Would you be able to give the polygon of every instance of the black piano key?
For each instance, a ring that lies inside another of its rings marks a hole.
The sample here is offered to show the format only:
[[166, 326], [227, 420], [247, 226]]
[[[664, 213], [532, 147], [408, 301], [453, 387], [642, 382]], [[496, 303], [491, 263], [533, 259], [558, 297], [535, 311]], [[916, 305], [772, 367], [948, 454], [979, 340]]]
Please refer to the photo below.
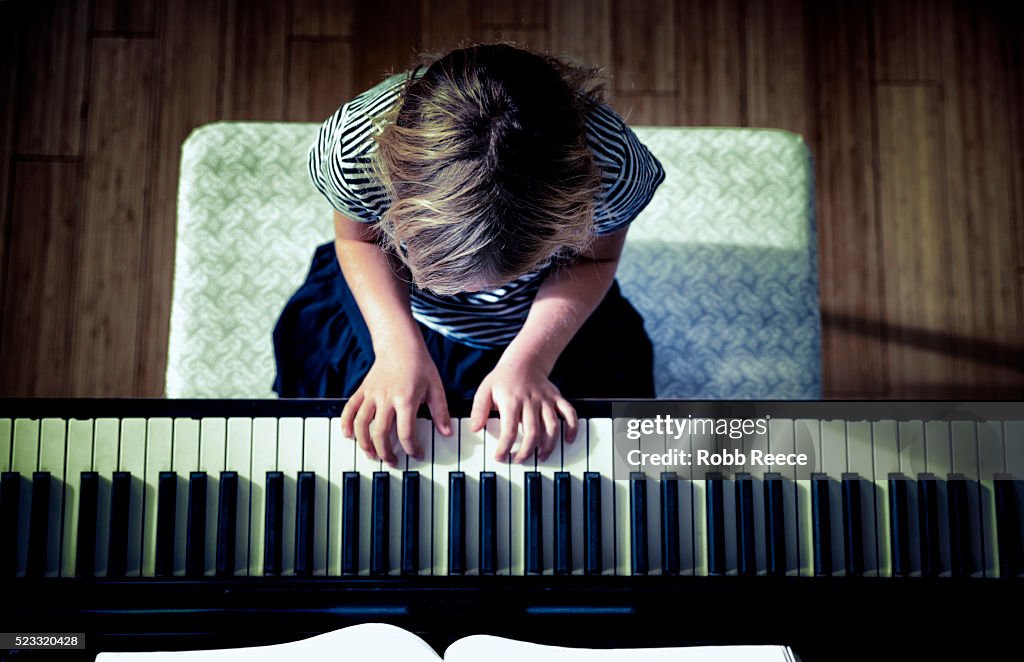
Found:
[[27, 575], [31, 577], [40, 577], [46, 572], [48, 556], [50, 484], [51, 478], [49, 472], [34, 472], [32, 480], [32, 492], [30, 510], [27, 569]]
[[360, 506], [359, 502], [360, 486], [360, 474], [356, 472], [344, 472], [342, 481], [343, 491], [342, 516], [342, 573], [348, 575], [354, 575], [358, 573], [359, 567], [359, 518]]
[[668, 575], [675, 575], [679, 573], [681, 568], [680, 547], [678, 476], [673, 472], [663, 472], [660, 477], [661, 542], [662, 573]]
[[191, 472], [189, 478], [188, 505], [186, 533], [186, 548], [185, 571], [186, 577], [193, 578], [203, 577], [205, 569], [206, 535], [207, 477], [206, 472]]
[[315, 519], [316, 476], [314, 472], [303, 471], [298, 473], [296, 491], [295, 559], [295, 575], [300, 576], [312, 576], [314, 569], [314, 559], [315, 541], [314, 537]]
[[405, 471], [403, 475], [402, 496], [402, 529], [401, 546], [402, 550], [401, 569], [402, 574], [408, 575], [417, 574], [420, 570], [419, 547], [419, 471]]
[[497, 549], [497, 478], [495, 472], [487, 472], [480, 473], [479, 543], [480, 555], [480, 575], [496, 575], [498, 562]]
[[107, 577], [114, 578], [121, 578], [125, 576], [127, 568], [128, 538], [132, 480], [130, 472], [119, 471], [112, 474], [109, 536], [107, 555]]
[[649, 568], [647, 522], [647, 494], [646, 475], [641, 472], [631, 472], [630, 477], [630, 515], [631, 547], [631, 574], [636, 575], [647, 575]]
[[466, 570], [466, 524], [465, 520], [466, 502], [466, 484], [465, 473], [460, 471], [449, 472], [448, 553], [448, 575], [463, 575]]
[[892, 576], [908, 576], [910, 571], [908, 516], [908, 485], [905, 476], [901, 473], [889, 473], [888, 478], [891, 562]]
[[844, 546], [846, 565], [846, 575], [851, 576], [861, 576], [864, 571], [864, 559], [860, 488], [861, 480], [857, 473], [843, 473], [842, 478]]
[[764, 495], [766, 542], [766, 559], [767, 575], [772, 576], [784, 576], [786, 572], [786, 556], [785, 523], [783, 500], [783, 490], [784, 484], [781, 474], [775, 473], [765, 473], [764, 478]]
[[585, 472], [583, 482], [584, 520], [583, 524], [584, 542], [584, 573], [589, 575], [594, 574], [601, 574], [603, 570], [602, 547], [601, 494], [601, 475], [597, 472]]
[[571, 519], [571, 475], [567, 472], [556, 472], [554, 476], [554, 573], [561, 575], [571, 574], [572, 570], [572, 542]]
[[155, 556], [154, 574], [158, 577], [173, 576], [174, 566], [175, 532], [177, 488], [177, 474], [170, 471], [160, 471], [158, 479], [158, 489]]
[[284, 474], [279, 471], [266, 471], [265, 494], [264, 565], [264, 575], [280, 575], [282, 571], [283, 545], [283, 523], [284, 517], [283, 508]]
[[223, 471], [220, 475], [218, 501], [216, 572], [217, 576], [230, 576], [234, 573], [237, 520], [238, 475], [236, 471]]
[[525, 503], [524, 514], [526, 522], [524, 527], [525, 535], [525, 574], [540, 574], [543, 570], [542, 517], [542, 491], [541, 474], [537, 472], [526, 472], [524, 493]]
[[917, 481], [918, 491], [918, 506], [921, 573], [922, 577], [936, 577], [941, 571], [940, 561], [939, 540], [938, 480], [932, 473], [920, 473]]
[[997, 545], [1001, 578], [1016, 578], [1024, 572], [1024, 563], [1022, 563], [1022, 547], [1021, 532], [1018, 526], [1019, 505], [1017, 498], [1017, 493], [1024, 493], [1024, 481], [1015, 481], [1010, 474], [995, 474], [994, 479], [994, 496], [997, 525]]
[[370, 574], [375, 575], [386, 575], [389, 570], [389, 548], [390, 476], [388, 472], [374, 472], [372, 477], [371, 504], [371, 517]]
[[85, 578], [95, 576], [95, 562], [99, 476], [97, 472], [89, 471], [83, 471], [80, 475], [79, 507], [77, 531], [75, 571], [76, 576]]
[[813, 473], [811, 477], [812, 516], [813, 528], [812, 532], [814, 568], [815, 576], [831, 576], [833, 570], [832, 557], [830, 503], [829, 490], [829, 477], [822, 473]]
[[714, 576], [726, 575], [725, 548], [725, 529], [723, 484], [724, 479], [721, 473], [714, 472], [706, 474], [706, 516], [708, 564], [708, 574]]
[[964, 474], [949, 474], [947, 480], [947, 487], [949, 522], [949, 535], [951, 572], [954, 577], [961, 577], [970, 575], [972, 571], [968, 497], [967, 492], [968, 482]]
[[735, 483], [736, 523], [737, 538], [737, 571], [740, 576], [756, 576], [756, 556], [753, 491], [754, 487], [752, 476], [748, 473], [737, 473]]
[[16, 575], [16, 549], [19, 508], [21, 475], [16, 472], [4, 472], [0, 477], [0, 530], [3, 534], [0, 538], [0, 577], [10, 577]]

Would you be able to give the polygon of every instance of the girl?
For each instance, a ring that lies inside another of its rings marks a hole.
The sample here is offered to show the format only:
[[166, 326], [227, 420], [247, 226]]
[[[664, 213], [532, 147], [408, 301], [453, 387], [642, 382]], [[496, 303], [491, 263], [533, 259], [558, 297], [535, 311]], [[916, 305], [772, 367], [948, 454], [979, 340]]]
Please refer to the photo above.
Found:
[[578, 416], [566, 397], [653, 397], [652, 350], [639, 315], [620, 294], [614, 276], [629, 224], [650, 200], [664, 176], [661, 166], [611, 108], [600, 102], [593, 73], [508, 45], [474, 45], [448, 54], [409, 73], [392, 77], [344, 105], [324, 123], [308, 157], [313, 183], [334, 207], [335, 242], [318, 248], [305, 283], [288, 303], [273, 333], [278, 372], [275, 389], [281, 397], [348, 397], [341, 418], [342, 428], [372, 460], [397, 461], [390, 442], [393, 427], [406, 454], [422, 456], [413, 425], [419, 405], [425, 402], [440, 433], [452, 434], [446, 398], [472, 398], [471, 427], [478, 432], [496, 408], [501, 422], [496, 460], [507, 458], [519, 433], [517, 461], [550, 455], [565, 419], [567, 441], [575, 438]]

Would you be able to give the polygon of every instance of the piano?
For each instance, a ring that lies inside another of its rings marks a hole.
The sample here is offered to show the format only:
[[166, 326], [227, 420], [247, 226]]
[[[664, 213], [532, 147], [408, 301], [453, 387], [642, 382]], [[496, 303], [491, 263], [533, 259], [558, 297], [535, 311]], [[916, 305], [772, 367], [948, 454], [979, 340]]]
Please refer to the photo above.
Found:
[[[0, 400], [0, 632], [84, 632], [87, 648], [77, 651], [19, 651], [21, 659], [90, 659], [99, 650], [182, 649], [274, 643], [366, 621], [392, 622], [419, 634], [440, 650], [463, 635], [484, 632], [550, 643], [589, 647], [743, 643], [787, 643], [805, 660], [900, 656], [942, 657], [1022, 646], [1014, 620], [1024, 596], [1024, 410], [1019, 403], [988, 403], [995, 415], [960, 419], [937, 403], [874, 403], [881, 416], [859, 416], [866, 403], [763, 403], [765, 431], [737, 438], [711, 433], [623, 435], [622, 404], [590, 401], [575, 403], [582, 418], [576, 443], [561, 442], [547, 461], [516, 464], [494, 461], [496, 418], [479, 434], [468, 429], [468, 403], [453, 408], [453, 436], [444, 438], [425, 417], [416, 422], [425, 458], [400, 457], [396, 467], [369, 460], [340, 431], [338, 401], [42, 400]], [[675, 449], [735, 463], [632, 467], [626, 459]], [[646, 401], [646, 411], [705, 410], [735, 416], [746, 404]], [[753, 463], [756, 453], [808, 458], [805, 465]]]

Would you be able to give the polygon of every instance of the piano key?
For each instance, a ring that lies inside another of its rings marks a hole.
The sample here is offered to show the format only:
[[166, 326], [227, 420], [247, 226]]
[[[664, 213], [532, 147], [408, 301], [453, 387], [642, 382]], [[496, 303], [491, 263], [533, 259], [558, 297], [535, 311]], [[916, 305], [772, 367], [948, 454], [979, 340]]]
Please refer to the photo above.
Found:
[[200, 578], [205, 574], [207, 545], [207, 494], [208, 488], [207, 473], [199, 471], [189, 473], [187, 508], [187, 527], [185, 533], [185, 576], [191, 578]]
[[978, 515], [981, 511], [980, 494], [979, 451], [978, 445], [977, 424], [972, 421], [953, 421], [950, 426], [952, 442], [951, 451], [953, 465], [952, 472], [964, 475], [966, 482], [963, 487], [963, 495], [966, 500], [965, 536], [967, 544], [963, 549], [967, 552], [966, 560], [966, 570], [969, 575], [979, 577], [983, 575], [982, 525]]
[[556, 472], [554, 478], [554, 496], [555, 500], [554, 515], [554, 535], [555, 539], [554, 558], [554, 574], [564, 575], [572, 573], [572, 551], [573, 547], [571, 521], [572, 523], [572, 494], [571, 477], [568, 472]]
[[48, 521], [49, 534], [46, 541], [45, 562], [43, 573], [46, 577], [58, 577], [61, 569], [61, 530], [64, 494], [65, 490], [65, 466], [67, 454], [67, 425], [64, 420], [52, 418], [42, 419], [40, 431], [40, 445], [39, 470], [50, 474], [50, 487]]
[[433, 576], [441, 576], [448, 575], [449, 503], [449, 473], [458, 470], [458, 428], [455, 420], [452, 424], [454, 435], [445, 436], [435, 429], [433, 434], [432, 505], [432, 542]]
[[[681, 466], [677, 478], [677, 486], [679, 521], [679, 546], [680, 574], [690, 576], [694, 575], [695, 571], [694, 540], [694, 526], [695, 514], [693, 500], [693, 476], [696, 469], [692, 466]], [[692, 446], [690, 433], [687, 429], [680, 435], [667, 435], [666, 440], [666, 450], [680, 452], [679, 457], [692, 457]]]
[[33, 487], [33, 474], [38, 470], [40, 425], [38, 420], [15, 419], [13, 429], [13, 445], [11, 465], [12, 471], [19, 474], [20, 493], [18, 497], [18, 511], [15, 575], [26, 576], [29, 554], [29, 533], [31, 520]]
[[796, 490], [796, 521], [798, 572], [799, 576], [814, 576], [814, 532], [812, 484], [811, 478], [813, 473], [822, 471], [820, 452], [820, 424], [818, 420], [798, 419], [794, 423], [795, 452], [807, 456], [807, 464], [794, 466]]
[[601, 475], [596, 472], [589, 471], [584, 474], [583, 485], [583, 498], [585, 505], [583, 538], [584, 558], [584, 573], [588, 575], [597, 575], [602, 573], [604, 566], [602, 538], [603, 512], [601, 500], [602, 492]]
[[266, 506], [268, 497], [266, 481], [269, 473], [277, 471], [278, 420], [274, 418], [253, 418], [252, 429], [249, 516], [249, 539], [248, 559], [250, 576], [263, 576], [265, 572], [264, 565], [266, 557]]
[[705, 473], [706, 528], [708, 575], [717, 576], [725, 576], [727, 568], [726, 566], [725, 517], [723, 500], [724, 480], [723, 474], [716, 472]]
[[[645, 486], [647, 522], [646, 530], [647, 574], [661, 574], [662, 569], [661, 554], [661, 523], [660, 506], [661, 496], [657, 481], [660, 477], [660, 472], [657, 467], [641, 467], [649, 480], [649, 484]], [[666, 450], [666, 439], [665, 434], [659, 435], [641, 435], [639, 442], [640, 453], [664, 454]]]
[[85, 559], [89, 564], [89, 568], [83, 568], [81, 573], [77, 573], [79, 520], [81, 513], [80, 499], [82, 489], [81, 480], [83, 473], [91, 472], [93, 461], [93, 420], [69, 420], [67, 426], [67, 446], [64, 458], [66, 477], [63, 497], [64, 501], [61, 529], [60, 577], [92, 577], [95, 571], [95, 502], [90, 505], [92, 515], [90, 524], [93, 528], [89, 534], [93, 541], [92, 554]]
[[341, 530], [342, 552], [340, 556], [340, 573], [346, 575], [358, 575], [361, 564], [361, 547], [360, 543], [361, 519], [360, 513], [361, 507], [361, 484], [362, 480], [358, 472], [348, 471], [343, 474], [342, 485], [342, 507]]
[[108, 542], [110, 538], [110, 523], [112, 478], [118, 467], [120, 421], [112, 418], [101, 418], [94, 421], [93, 448], [93, 469], [99, 476], [96, 507], [97, 511], [95, 563], [95, 576], [106, 577], [108, 566]]
[[[795, 482], [796, 476], [796, 466], [784, 464], [775, 468], [782, 481], [781, 492], [783, 523], [783, 548], [784, 554], [781, 558], [784, 575], [795, 576], [799, 574], [798, 532], [799, 520], [797, 515]], [[794, 422], [789, 419], [778, 419], [772, 418], [769, 422], [769, 446], [772, 453], [790, 454], [795, 452]]]
[[423, 454], [422, 459], [408, 458], [408, 469], [419, 473], [417, 499], [419, 510], [417, 529], [419, 547], [418, 552], [418, 574], [429, 575], [433, 572], [432, 548], [433, 516], [432, 502], [433, 490], [433, 437], [434, 427], [432, 421], [424, 419], [417, 419], [416, 424], [417, 439]]
[[[296, 484], [296, 503], [294, 549], [294, 573], [299, 576], [312, 576], [316, 565], [315, 548], [317, 477], [315, 473], [308, 471], [303, 471], [298, 474]], [[286, 538], [285, 545], [290, 544]]]
[[156, 577], [156, 560], [159, 552], [168, 561], [167, 574], [173, 570], [173, 555], [173, 547], [158, 552], [158, 521], [162, 521], [159, 516], [159, 510], [164, 510], [164, 516], [171, 516], [171, 522], [164, 524], [166, 532], [170, 534], [164, 541], [172, 545], [174, 525], [173, 516], [175, 506], [160, 498], [160, 489], [169, 490], [170, 486], [164, 488], [164, 481], [170, 481], [168, 485], [176, 483], [169, 478], [161, 480], [162, 473], [173, 471], [172, 451], [173, 447], [173, 421], [169, 418], [151, 418], [146, 421], [145, 454], [145, 472], [143, 476], [145, 494], [143, 500], [144, 507], [141, 575], [145, 577]]
[[[350, 550], [344, 535], [345, 514], [349, 512], [349, 508], [345, 501], [344, 477], [354, 471], [356, 453], [360, 452], [354, 440], [343, 437], [341, 429], [340, 418], [334, 417], [329, 420], [329, 434], [328, 455], [329, 469], [326, 475], [329, 479], [328, 490], [327, 521], [327, 575], [338, 576], [343, 573], [343, 555], [346, 550], [352, 551], [354, 560], [358, 541], [352, 543], [356, 546]], [[358, 495], [358, 480], [355, 481], [355, 491]]]
[[447, 551], [448, 555], [447, 570], [447, 575], [464, 575], [466, 570], [466, 495], [467, 483], [465, 473], [460, 471], [451, 471], [449, 475], [448, 490], [449, 494], [448, 503], [447, 523], [448, 536]]
[[639, 449], [639, 443], [628, 439], [625, 434], [617, 434], [610, 442], [614, 441], [614, 460], [609, 464], [612, 471], [614, 519], [612, 527], [615, 543], [615, 575], [632, 575], [634, 565], [631, 557], [633, 546], [632, 535], [632, 485], [630, 468], [626, 460], [629, 450]]
[[813, 550], [813, 568], [814, 576], [821, 577], [832, 576], [833, 566], [831, 506], [830, 480], [827, 474], [821, 473], [811, 474]]
[[524, 523], [523, 527], [524, 535], [524, 573], [528, 575], [542, 574], [544, 561], [543, 533], [542, 480], [540, 472], [534, 471], [524, 473]]
[[629, 537], [631, 545], [630, 550], [631, 574], [635, 576], [648, 574], [649, 570], [648, 529], [648, 511], [647, 484], [646, 475], [642, 472], [634, 472], [630, 474], [629, 489], [629, 496], [630, 514], [629, 525], [630, 533]]
[[749, 473], [743, 472], [735, 475], [735, 493], [737, 544], [737, 574], [741, 576], [753, 576], [757, 573], [754, 528], [754, 520], [753, 479]]
[[925, 471], [934, 475], [937, 479], [935, 484], [937, 501], [939, 553], [938, 558], [938, 575], [943, 576], [951, 576], [951, 553], [950, 549], [948, 495], [946, 479], [952, 468], [950, 429], [949, 423], [944, 421], [928, 421], [925, 426]]
[[862, 524], [862, 516], [861, 477], [855, 473], [843, 473], [842, 478], [842, 496], [845, 570], [847, 576], [863, 576], [865, 567], [864, 554], [864, 544]]
[[282, 574], [283, 568], [284, 529], [283, 525], [286, 518], [284, 508], [284, 475], [282, 471], [266, 471], [264, 510], [265, 515], [264, 530], [263, 555], [264, 559], [262, 568], [264, 576], [274, 576]]
[[571, 443], [565, 439], [566, 425], [562, 423], [563, 438], [562, 443], [562, 469], [570, 474], [570, 492], [571, 514], [569, 518], [570, 535], [573, 540], [571, 566], [572, 574], [583, 574], [584, 570], [584, 477], [588, 469], [587, 422], [584, 418], [578, 422], [578, 430], [575, 440]]
[[[761, 463], [751, 463], [743, 468], [751, 475], [752, 486], [753, 524], [754, 546], [754, 563], [757, 575], [763, 575], [767, 573], [767, 558], [766, 525], [764, 495], [764, 476], [767, 470], [766, 466]], [[763, 434], [757, 433], [745, 437], [743, 441], [743, 448], [745, 455], [749, 460], [752, 451], [756, 450], [765, 453], [771, 451], [767, 429]]]
[[215, 538], [216, 547], [214, 552], [216, 576], [223, 577], [233, 576], [237, 567], [236, 554], [239, 548], [236, 539], [238, 532], [240, 519], [238, 507], [240, 492], [239, 473], [235, 471], [222, 471], [218, 483], [218, 505], [216, 515], [217, 528]]
[[[712, 434], [705, 431], [691, 433], [690, 439], [692, 448], [693, 530], [695, 576], [706, 576], [710, 574], [711, 564], [709, 553], [712, 544], [710, 538], [711, 532], [708, 526], [708, 518], [709, 510], [707, 493], [708, 481], [708, 474], [717, 474], [706, 466], [697, 463], [696, 459], [701, 449], [712, 453], [716, 451], [715, 439]], [[718, 529], [714, 533], [719, 534]]]
[[140, 509], [133, 501], [139, 493], [135, 484], [139, 482], [127, 471], [117, 471], [112, 474], [110, 503], [107, 554], [106, 577], [121, 578], [126, 576], [131, 565], [132, 550], [135, 549], [135, 560], [137, 564], [137, 536], [132, 539], [132, 530], [138, 530], [137, 525], [133, 526], [132, 513]]
[[[519, 531], [522, 523], [520, 518], [518, 524], [514, 524], [511, 519], [513, 506], [512, 501], [512, 488], [510, 478], [512, 471], [510, 459], [499, 461], [495, 459], [500, 431], [500, 420], [491, 418], [487, 421], [484, 432], [485, 456], [487, 467], [495, 473], [496, 505], [497, 561], [496, 575], [509, 575], [512, 571], [512, 553], [521, 556], [521, 546], [516, 540], [515, 547], [517, 551], [513, 551], [513, 540], [511, 536], [513, 526]], [[522, 504], [520, 496], [519, 509]]]
[[[419, 574], [422, 561], [420, 554], [421, 550], [420, 545], [420, 475], [418, 471], [407, 471], [403, 474], [402, 485], [401, 571], [405, 575], [414, 575]], [[422, 447], [423, 443], [422, 438], [417, 437]], [[430, 530], [424, 529], [425, 533]]]
[[619, 536], [615, 527], [618, 510], [615, 500], [616, 490], [613, 482], [615, 461], [613, 441], [613, 427], [611, 419], [587, 419], [588, 471], [599, 475], [601, 514], [601, 574], [616, 574], [619, 567], [616, 555]]
[[0, 474], [11, 472], [12, 430], [12, 420], [8, 418], [0, 418]]
[[660, 476], [660, 529], [662, 573], [668, 575], [678, 575], [681, 567], [679, 551], [680, 539], [679, 528], [680, 524], [679, 503], [679, 482], [677, 474], [673, 472], [662, 472]]
[[979, 497], [982, 543], [982, 551], [983, 573], [985, 577], [999, 577], [999, 568], [997, 532], [997, 515], [995, 507], [995, 493], [994, 476], [1004, 471], [1003, 427], [1001, 421], [982, 421], [977, 424], [979, 472]]
[[908, 529], [908, 482], [902, 473], [889, 473], [888, 478], [888, 533], [890, 544], [890, 550], [889, 573], [885, 576], [909, 576], [909, 555], [910, 541]]
[[191, 418], [175, 418], [173, 424], [172, 466], [177, 476], [177, 481], [180, 487], [177, 492], [175, 545], [173, 555], [173, 575], [178, 576], [186, 576], [187, 548], [187, 529], [190, 510], [190, 492], [188, 488], [192, 473], [199, 470], [199, 421]]
[[875, 500], [874, 523], [876, 539], [878, 575], [885, 577], [892, 576], [892, 544], [890, 528], [892, 519], [889, 511], [890, 499], [888, 494], [890, 474], [900, 472], [899, 464], [896, 421], [890, 420], [883, 420], [872, 423], [873, 471], [873, 489], [876, 496]]
[[[480, 551], [479, 560], [480, 566], [479, 571], [481, 575], [496, 575], [498, 565], [497, 506], [497, 477], [493, 471], [480, 473], [479, 494], [479, 547]], [[471, 539], [470, 544], [474, 543]]]
[[389, 562], [390, 546], [389, 538], [390, 502], [390, 474], [386, 471], [378, 471], [373, 474], [372, 479], [370, 525], [370, 537], [371, 541], [370, 552], [370, 575], [387, 575], [390, 566]]
[[226, 426], [226, 418], [203, 418], [200, 422], [200, 448], [198, 462], [198, 471], [205, 473], [205, 512], [204, 517], [205, 529], [203, 535], [205, 544], [203, 568], [201, 574], [207, 576], [215, 576], [217, 568], [218, 532], [218, 516], [220, 496], [220, 482], [221, 473], [226, 470], [225, 463], [227, 449]]
[[158, 473], [157, 484], [157, 491], [156, 516], [154, 524], [153, 565], [153, 572], [151, 576], [162, 577], [172, 576], [174, 571], [175, 534], [177, 501], [177, 474], [172, 471], [162, 471]]
[[397, 432], [393, 430], [394, 450], [397, 460], [394, 467], [383, 463], [381, 469], [389, 474], [389, 492], [388, 543], [389, 545], [387, 574], [396, 575], [401, 574], [402, 548], [403, 498], [402, 490], [405, 471], [408, 466], [409, 457], [405, 453], [397, 439]]
[[0, 538], [0, 577], [10, 577], [16, 574], [19, 503], [21, 487], [21, 476], [18, 472], [4, 471], [0, 476], [0, 531], [4, 531], [5, 535]]
[[828, 520], [831, 526], [830, 545], [832, 554], [831, 565], [833, 574], [839, 576], [847, 574], [846, 555], [846, 537], [845, 532], [846, 524], [842, 475], [848, 471], [845, 430], [847, 425], [841, 420], [821, 421], [821, 449], [822, 471], [828, 478], [828, 499], [829, 513]]
[[227, 452], [225, 464], [226, 469], [235, 472], [237, 484], [236, 517], [234, 564], [232, 575], [249, 575], [249, 543], [250, 537], [249, 520], [252, 485], [252, 419], [246, 418], [234, 417], [227, 420]]
[[859, 494], [861, 499], [860, 510], [861, 518], [859, 524], [861, 529], [863, 572], [864, 576], [879, 576], [879, 564], [877, 530], [875, 519], [876, 515], [876, 494], [874, 480], [872, 433], [871, 423], [864, 421], [847, 423], [849, 467], [850, 472], [858, 474], [862, 482], [859, 487]]
[[542, 574], [549, 575], [554, 574], [555, 546], [555, 506], [554, 479], [555, 475], [561, 468], [562, 461], [561, 440], [559, 439], [556, 443], [552, 452], [543, 462], [538, 459], [536, 467], [541, 476], [541, 512]]
[[302, 418], [292, 417], [282, 417], [278, 422], [278, 453], [277, 470], [283, 474], [282, 493], [283, 520], [282, 537], [281, 575], [295, 575], [296, 528], [297, 524], [294, 515], [297, 511], [297, 483], [296, 478], [302, 470], [304, 438], [304, 422]]
[[309, 570], [313, 576], [323, 576], [327, 574], [328, 560], [328, 534], [330, 455], [330, 431], [331, 419], [325, 417], [305, 418], [304, 427], [304, 440], [302, 470], [313, 474], [313, 490], [311, 507], [313, 513], [311, 547], [312, 561]]
[[[522, 463], [511, 462], [509, 466], [509, 477], [510, 493], [509, 497], [510, 561], [510, 575], [521, 576], [527, 573], [526, 566], [526, 559], [528, 542], [527, 525], [527, 511], [526, 476], [536, 470], [536, 456]], [[517, 439], [516, 446], [521, 442]]]
[[[1024, 573], [1024, 506], [1024, 421], [1004, 421], [1004, 446], [1007, 477], [1003, 488], [1007, 503], [1015, 507], [999, 511], [1002, 524], [997, 529], [1002, 532], [1000, 539], [1001, 550], [1000, 561], [1005, 570], [1000, 573], [1003, 578], [1017, 577]], [[1003, 555], [1003, 550], [1010, 547], [1011, 553]]]
[[1004, 473], [994, 476], [994, 499], [997, 518], [999, 575], [1004, 578], [1016, 578], [1023, 572], [1021, 530], [1017, 528], [1019, 507], [1017, 497], [1018, 484], [1024, 481], [1014, 481], [1012, 474]]
[[478, 575], [480, 570], [480, 512], [479, 508], [480, 486], [480, 475], [489, 465], [494, 463], [493, 458], [487, 458], [485, 450], [485, 434], [483, 430], [474, 433], [471, 429], [469, 418], [459, 419], [459, 460], [458, 469], [465, 475], [464, 510], [465, 508], [464, 525], [465, 562], [464, 575]]
[[969, 576], [973, 572], [972, 555], [972, 544], [969, 519], [968, 480], [963, 474], [952, 473], [947, 476], [947, 487], [949, 519], [948, 524], [950, 547], [950, 568], [952, 576], [957, 577]]
[[764, 474], [764, 487], [766, 534], [767, 572], [771, 576], [785, 576], [787, 572], [787, 555], [786, 532], [791, 526], [787, 525], [786, 513], [784, 507], [784, 494], [785, 482], [781, 474], [773, 472]]
[[939, 530], [941, 526], [938, 504], [938, 482], [932, 473], [920, 473], [917, 482], [919, 535], [920, 547], [920, 572], [923, 577], [937, 577], [941, 571]]
[[49, 523], [51, 488], [51, 476], [49, 472], [39, 471], [33, 473], [31, 487], [30, 515], [28, 533], [28, 555], [26, 571], [26, 577], [43, 577], [47, 570], [47, 562], [49, 533]]
[[921, 420], [915, 421], [901, 421], [898, 425], [899, 470], [907, 482], [907, 537], [910, 542], [907, 555], [908, 575], [920, 577], [921, 571], [920, 521], [919, 516], [917, 476], [926, 470], [925, 457], [924, 427]]

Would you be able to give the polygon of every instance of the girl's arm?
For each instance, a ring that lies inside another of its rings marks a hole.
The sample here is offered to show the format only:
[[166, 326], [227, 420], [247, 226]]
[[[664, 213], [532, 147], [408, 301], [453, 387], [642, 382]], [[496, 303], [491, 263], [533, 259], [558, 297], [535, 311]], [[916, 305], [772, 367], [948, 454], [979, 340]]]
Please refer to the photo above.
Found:
[[376, 230], [371, 226], [353, 221], [336, 212], [334, 216], [336, 253], [341, 270], [369, 329], [376, 359], [369, 372], [343, 409], [341, 420], [343, 435], [356, 438], [360, 447], [373, 459], [379, 458], [390, 464], [397, 461], [390, 443], [391, 426], [395, 424], [399, 441], [408, 455], [419, 458], [422, 454], [415, 438], [415, 417], [420, 403], [426, 402], [441, 434], [450, 435], [450, 421], [442, 383], [436, 367], [427, 350], [419, 329], [410, 313], [409, 286], [395, 272], [390, 260], [378, 245]]
[[567, 441], [575, 439], [578, 421], [575, 410], [548, 378], [558, 358], [575, 334], [605, 296], [613, 281], [628, 229], [597, 238], [588, 251], [571, 264], [557, 269], [545, 279], [533, 303], [524, 326], [506, 349], [494, 370], [483, 380], [474, 399], [471, 424], [475, 432], [485, 425], [488, 413], [497, 407], [502, 429], [495, 458], [504, 459], [511, 450], [521, 422], [523, 438], [515, 462], [527, 459], [539, 444], [541, 460], [549, 456], [559, 435], [559, 412], [568, 424]]

